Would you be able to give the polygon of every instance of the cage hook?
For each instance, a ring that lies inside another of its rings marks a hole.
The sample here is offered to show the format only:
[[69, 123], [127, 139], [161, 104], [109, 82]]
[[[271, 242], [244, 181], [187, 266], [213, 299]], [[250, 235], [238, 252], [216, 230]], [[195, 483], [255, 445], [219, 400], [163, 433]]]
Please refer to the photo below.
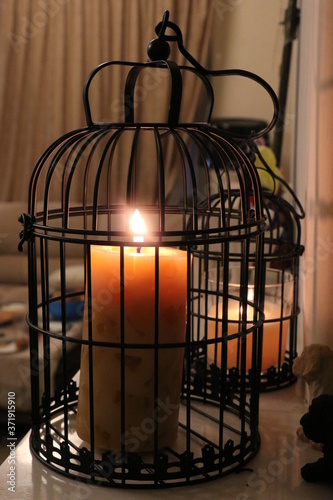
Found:
[[158, 35], [159, 39], [163, 39], [164, 35], [165, 37], [165, 32], [168, 24], [169, 18], [169, 12], [167, 9], [164, 13], [163, 18], [161, 24], [160, 22], [161, 26]]

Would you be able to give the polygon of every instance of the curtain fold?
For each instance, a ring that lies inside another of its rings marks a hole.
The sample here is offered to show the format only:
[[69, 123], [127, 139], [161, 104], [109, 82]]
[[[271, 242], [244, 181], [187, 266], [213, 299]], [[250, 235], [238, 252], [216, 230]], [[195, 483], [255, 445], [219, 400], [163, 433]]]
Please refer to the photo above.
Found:
[[[179, 25], [183, 33], [185, 46], [203, 65], [207, 65], [214, 4], [212, 0], [155, 0], [1, 0], [0, 5], [0, 163], [1, 172], [0, 201], [26, 200], [30, 175], [39, 157], [52, 142], [66, 132], [84, 126], [85, 119], [82, 101], [82, 90], [85, 79], [93, 68], [106, 60], [124, 60], [144, 62], [147, 58], [146, 51], [147, 45], [155, 36], [154, 28], [166, 9], [170, 10], [170, 19]], [[100, 83], [93, 100], [94, 107], [103, 118], [106, 112], [105, 97], [114, 105], [119, 95], [118, 72], [108, 79]], [[196, 110], [197, 93], [194, 89], [184, 106], [188, 111], [188, 120], [192, 119]], [[183, 58], [177, 56], [177, 63], [183, 63]]]
[[332, 138], [333, 130], [332, 116], [333, 112], [333, 62], [332, 58], [333, 42], [332, 24], [333, 20], [333, 5], [331, 0], [320, 0], [316, 3], [309, 0], [303, 0], [301, 14], [299, 81], [298, 90], [297, 152], [297, 187], [299, 192], [304, 192], [306, 217], [304, 222], [305, 252], [301, 262], [301, 281], [303, 296], [304, 345], [315, 343], [327, 345], [333, 349], [332, 325], [333, 321], [332, 299], [333, 293], [333, 203], [332, 194], [333, 172], [332, 168], [333, 146]]

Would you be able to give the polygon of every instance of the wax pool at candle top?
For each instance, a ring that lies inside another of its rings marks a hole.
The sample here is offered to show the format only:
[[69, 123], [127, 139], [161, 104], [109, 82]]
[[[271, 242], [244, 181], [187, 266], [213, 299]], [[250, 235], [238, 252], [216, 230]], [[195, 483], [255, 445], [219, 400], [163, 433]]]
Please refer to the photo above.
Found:
[[[116, 347], [93, 347], [93, 373], [95, 445], [102, 448], [120, 450], [123, 443], [126, 451], [146, 451], [154, 448], [154, 430], [158, 425], [158, 446], [162, 447], [172, 443], [177, 436], [183, 356], [183, 347], [163, 348], [158, 349], [158, 373], [154, 372], [155, 348], [131, 348], [130, 343], [155, 346], [155, 310], [158, 310], [158, 343], [183, 342], [185, 338], [187, 287], [187, 252], [165, 247], [159, 249], [159, 272], [158, 309], [155, 303], [155, 247], [141, 247], [140, 252], [134, 247], [124, 247], [124, 300], [122, 305], [120, 274], [120, 247], [91, 246], [91, 312], [93, 340], [118, 343]], [[84, 441], [90, 442], [89, 391], [89, 348], [83, 345], [81, 355], [81, 367], [77, 425], [77, 432]], [[123, 330], [126, 347], [122, 350], [121, 306], [124, 314]], [[88, 324], [86, 307], [84, 326], [84, 338], [88, 338]], [[155, 383], [158, 379], [158, 401], [154, 403]], [[121, 417], [121, 400], [124, 404], [124, 422]], [[122, 360], [124, 360], [123, 381], [122, 376]]]

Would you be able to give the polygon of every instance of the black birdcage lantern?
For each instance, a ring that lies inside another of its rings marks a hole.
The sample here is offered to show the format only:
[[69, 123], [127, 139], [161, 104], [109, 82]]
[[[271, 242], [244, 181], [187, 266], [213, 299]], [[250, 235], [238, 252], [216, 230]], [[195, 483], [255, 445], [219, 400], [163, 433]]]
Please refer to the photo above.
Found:
[[[297, 338], [298, 316], [300, 312], [299, 301], [299, 279], [300, 259], [304, 250], [301, 240], [301, 220], [305, 216], [303, 208], [295, 193], [274, 164], [274, 153], [266, 146], [258, 146], [251, 136], [255, 133], [253, 128], [251, 135], [248, 130], [232, 133], [233, 138], [239, 146], [243, 148], [255, 164], [261, 179], [262, 188], [263, 210], [267, 224], [264, 236], [263, 265], [264, 284], [263, 307], [264, 316], [260, 384], [261, 392], [285, 388], [295, 382], [296, 378], [292, 370], [293, 361], [297, 356]], [[242, 254], [235, 246], [230, 253], [230, 285], [237, 295], [239, 289], [237, 273], [242, 259]], [[239, 339], [235, 339], [229, 346], [229, 350], [233, 351], [235, 355], [229, 356], [228, 369], [237, 373], [239, 369]], [[247, 386], [251, 385], [250, 357], [251, 350], [249, 348], [246, 362], [248, 373]], [[240, 200], [237, 190], [231, 195], [233, 206], [239, 206]], [[248, 293], [250, 299], [253, 294], [253, 282], [250, 281]], [[255, 267], [255, 251], [252, 258]], [[230, 349], [233, 343], [235, 348]]]
[[300, 312], [299, 301], [300, 261], [304, 248], [301, 242], [301, 220], [305, 215], [303, 208], [295, 193], [277, 169], [272, 169], [263, 153], [266, 149], [262, 150], [253, 142], [250, 150], [256, 155], [259, 174], [261, 169], [265, 177], [263, 189], [264, 212], [266, 216], [267, 224], [264, 241], [265, 301], [267, 298], [267, 306], [264, 305], [265, 318], [263, 330], [263, 340], [261, 386], [261, 391], [280, 389], [288, 386], [295, 382], [296, 378], [292, 370], [293, 361], [297, 356], [297, 342], [298, 316]]
[[[208, 480], [242, 468], [259, 448], [258, 415], [262, 337], [264, 280], [263, 252], [266, 223], [258, 172], [246, 153], [233, 140], [209, 125], [213, 96], [209, 77], [227, 74], [250, 77], [264, 86], [274, 102], [274, 118], [262, 134], [266, 134], [274, 124], [277, 114], [276, 96], [268, 85], [255, 75], [243, 71], [209, 72], [200, 66], [183, 47], [181, 32], [166, 13], [156, 29], [159, 38], [149, 45], [147, 63], [105, 63], [94, 70], [86, 82], [84, 93], [87, 127], [66, 134], [49, 147], [36, 165], [30, 184], [28, 213], [22, 215], [22, 239], [28, 246], [29, 284], [29, 313], [32, 402], [31, 450], [37, 458], [57, 472], [94, 484], [113, 487], [160, 487], [186, 485]], [[94, 122], [90, 111], [89, 92], [92, 80], [102, 71], [117, 66], [126, 72], [124, 122]], [[135, 122], [134, 113], [137, 81], [146, 69], [164, 72], [169, 76], [170, 105], [167, 120], [157, 122]], [[184, 75], [189, 73], [200, 80], [207, 102], [204, 121], [183, 124], [180, 114]], [[180, 66], [169, 60], [168, 41], [177, 41], [179, 49], [192, 65]], [[237, 264], [237, 292], [232, 286], [230, 277], [234, 270], [233, 254], [242, 255]], [[228, 369], [228, 360], [237, 354], [237, 369]], [[54, 352], [61, 358], [60, 368], [54, 364]], [[170, 189], [170, 178], [176, 180], [177, 192]]]

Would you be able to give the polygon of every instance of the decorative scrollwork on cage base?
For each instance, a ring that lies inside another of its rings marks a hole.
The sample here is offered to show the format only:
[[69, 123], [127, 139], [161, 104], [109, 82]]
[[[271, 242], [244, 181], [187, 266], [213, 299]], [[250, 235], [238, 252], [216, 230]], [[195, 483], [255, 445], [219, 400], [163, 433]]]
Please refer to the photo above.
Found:
[[[71, 478], [77, 478], [85, 482], [102, 486], [155, 488], [188, 485], [211, 480], [242, 469], [259, 450], [260, 438], [258, 431], [254, 439], [250, 437], [251, 431], [249, 426], [251, 410], [247, 407], [247, 428], [240, 442], [236, 435], [225, 442], [223, 448], [219, 449], [207, 439], [196, 445], [190, 453], [182, 452], [171, 446], [159, 451], [156, 455], [150, 454], [129, 453], [123, 456], [119, 451], [105, 450], [94, 456], [88, 448], [82, 445], [75, 434], [75, 423], [78, 395], [78, 387], [75, 381], [70, 381], [67, 394], [59, 390], [52, 401], [48, 401], [41, 415], [39, 426], [33, 428], [30, 441], [31, 449], [35, 456], [53, 470]], [[225, 402], [225, 410], [236, 416], [239, 411], [239, 396], [231, 390]], [[197, 414], [205, 417], [206, 424], [211, 420], [213, 430], [215, 417], [209, 413], [209, 407], [197, 405]], [[66, 398], [69, 410], [69, 423], [68, 436], [65, 435], [63, 425], [63, 403]], [[216, 397], [213, 370], [211, 378], [210, 403], [220, 400]], [[202, 431], [196, 433], [194, 427], [192, 431], [194, 440], [203, 438]], [[193, 393], [195, 406], [195, 395], [200, 396], [201, 391], [194, 388]], [[46, 420], [45, 414], [50, 412], [51, 416]], [[180, 421], [180, 428], [185, 427]]]

